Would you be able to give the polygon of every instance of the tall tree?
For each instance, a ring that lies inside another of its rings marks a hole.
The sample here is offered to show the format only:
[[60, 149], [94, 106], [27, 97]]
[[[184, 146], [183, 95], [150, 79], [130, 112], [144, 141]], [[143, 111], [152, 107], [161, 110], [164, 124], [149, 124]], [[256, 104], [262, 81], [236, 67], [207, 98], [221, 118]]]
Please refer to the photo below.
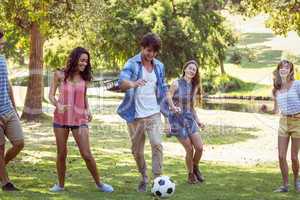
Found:
[[53, 35], [67, 29], [74, 22], [80, 18], [77, 12], [77, 9], [85, 6], [89, 1], [73, 0], [0, 0], [0, 11], [1, 9], [0, 21], [4, 20], [8, 24], [10, 24], [15, 27], [17, 31], [19, 31], [21, 35], [28, 35], [29, 45], [29, 78], [25, 102], [21, 118], [28, 120], [38, 120], [42, 113], [43, 85], [43, 52], [44, 42]]

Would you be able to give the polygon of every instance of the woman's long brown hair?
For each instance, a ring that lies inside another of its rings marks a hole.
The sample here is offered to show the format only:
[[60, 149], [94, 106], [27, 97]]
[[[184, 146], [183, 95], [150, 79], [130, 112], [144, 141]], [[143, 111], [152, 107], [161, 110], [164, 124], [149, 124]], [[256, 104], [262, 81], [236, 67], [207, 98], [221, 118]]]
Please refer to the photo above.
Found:
[[200, 76], [199, 67], [198, 63], [194, 60], [190, 60], [186, 62], [183, 67], [182, 78], [185, 76], [185, 69], [189, 66], [187, 65], [193, 64], [195, 65], [197, 69], [196, 72], [195, 76], [193, 77], [191, 82], [192, 84], [192, 93], [193, 99], [195, 94], [196, 89], [198, 89], [198, 93], [200, 94], [202, 93], [200, 85]]
[[295, 80], [294, 75], [294, 67], [293, 63], [290, 62], [286, 60], [283, 60], [278, 63], [276, 70], [273, 71], [273, 86], [272, 93], [274, 97], [276, 96], [276, 92], [281, 89], [282, 85], [282, 81], [283, 82], [279, 72], [281, 67], [285, 64], [289, 64], [290, 66], [290, 71], [287, 77], [287, 81], [291, 81]]
[[85, 81], [86, 81], [90, 82], [92, 79], [92, 73], [90, 59], [90, 55], [88, 51], [84, 48], [80, 47], [76, 47], [78, 48], [73, 49], [69, 56], [67, 62], [65, 70], [64, 68], [65, 76], [64, 81], [67, 81], [69, 77], [70, 78], [72, 79], [76, 71], [77, 66], [81, 55], [84, 54], [88, 55], [88, 62], [86, 67], [84, 71], [80, 73], [81, 78]]

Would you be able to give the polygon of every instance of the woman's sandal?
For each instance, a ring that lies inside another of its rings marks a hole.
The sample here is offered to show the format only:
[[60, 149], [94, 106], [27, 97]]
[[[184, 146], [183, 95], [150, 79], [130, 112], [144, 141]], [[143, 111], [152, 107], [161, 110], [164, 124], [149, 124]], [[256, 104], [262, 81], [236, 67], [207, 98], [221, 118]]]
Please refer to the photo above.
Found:
[[194, 184], [198, 183], [198, 181], [194, 173], [189, 173], [188, 176], [188, 183], [190, 184]]

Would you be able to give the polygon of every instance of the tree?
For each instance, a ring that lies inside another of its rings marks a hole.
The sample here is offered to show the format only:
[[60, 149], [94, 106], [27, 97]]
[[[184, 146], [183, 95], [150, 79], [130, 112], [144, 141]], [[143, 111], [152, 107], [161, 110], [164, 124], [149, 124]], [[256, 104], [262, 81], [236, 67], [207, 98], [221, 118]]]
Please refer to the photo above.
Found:
[[[100, 13], [95, 10], [91, 11], [96, 15], [89, 20], [91, 25], [84, 30], [85, 38], [90, 47], [97, 47], [97, 57], [101, 57], [103, 62], [100, 65], [105, 65], [109, 68], [118, 70], [128, 58], [134, 55], [139, 49], [139, 42], [143, 35], [150, 31], [157, 33], [161, 37], [163, 46], [159, 56], [166, 66], [166, 72], [168, 76], [174, 76], [181, 72], [181, 68], [184, 62], [190, 59], [195, 59], [199, 61], [202, 68], [205, 69], [211, 68], [207, 71], [214, 71], [225, 57], [220, 56], [222, 51], [224, 52], [227, 47], [227, 40], [232, 34], [231, 30], [224, 25], [225, 20], [218, 11], [228, 1], [198, 0], [172, 0], [132, 1], [118, 0], [116, 1], [106, 1]], [[97, 6], [92, 7], [97, 8]]]
[[1, 21], [0, 23], [0, 27], [5, 27], [5, 36], [7, 43], [8, 44], [4, 46], [4, 51], [3, 51], [6, 57], [14, 59], [19, 65], [24, 66], [25, 64], [25, 59], [29, 54], [29, 46], [28, 35], [27, 35], [22, 32], [18, 30], [14, 24], [7, 23], [6, 21]]
[[269, 18], [266, 23], [267, 27], [271, 28], [276, 34], [285, 35], [290, 31], [296, 31], [300, 36], [300, 2], [297, 0], [271, 0], [273, 1], [267, 0], [242, 0], [238, 7], [239, 12], [247, 16], [253, 16], [259, 13], [265, 13], [269, 15]]
[[65, 30], [81, 18], [76, 12], [77, 8], [84, 7], [89, 1], [73, 0], [12, 0], [0, 0], [0, 9], [1, 13], [0, 17], [0, 21], [5, 21], [7, 25], [13, 26], [15, 30], [23, 36], [28, 36], [29, 46], [29, 78], [25, 102], [21, 118], [28, 120], [35, 120], [40, 118], [42, 114], [43, 84], [43, 51], [44, 43], [47, 39], [56, 34]]

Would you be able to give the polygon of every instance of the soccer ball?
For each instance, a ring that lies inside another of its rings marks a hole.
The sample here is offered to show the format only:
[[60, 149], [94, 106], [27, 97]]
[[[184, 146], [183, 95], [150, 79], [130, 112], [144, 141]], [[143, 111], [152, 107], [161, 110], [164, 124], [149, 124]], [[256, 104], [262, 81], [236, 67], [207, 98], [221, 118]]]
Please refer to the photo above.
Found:
[[153, 182], [153, 186], [151, 191], [153, 195], [159, 198], [167, 198], [173, 195], [175, 191], [175, 183], [167, 176], [162, 176], [155, 178]]

